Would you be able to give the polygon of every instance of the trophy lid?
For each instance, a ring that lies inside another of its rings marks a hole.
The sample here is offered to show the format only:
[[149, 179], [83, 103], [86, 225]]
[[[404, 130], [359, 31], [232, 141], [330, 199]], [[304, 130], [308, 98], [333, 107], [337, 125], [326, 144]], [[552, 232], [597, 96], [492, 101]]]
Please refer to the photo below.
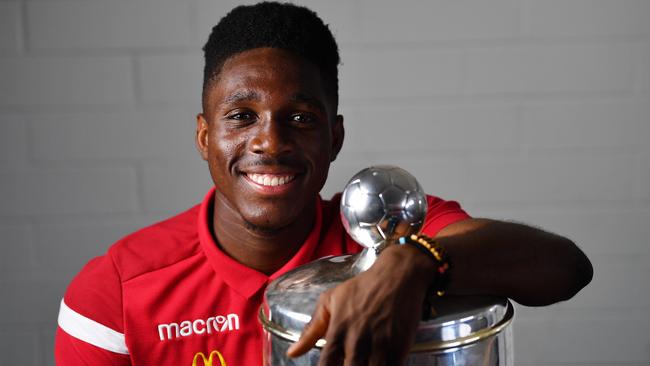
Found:
[[[362, 255], [358, 254], [323, 258], [289, 272], [270, 283], [266, 290], [264, 302], [259, 314], [260, 321], [267, 331], [289, 342], [294, 342], [298, 340], [304, 327], [310, 320], [321, 293], [354, 276], [357, 272], [356, 263]], [[434, 301], [435, 318], [421, 322], [416, 337], [412, 352], [431, 352], [442, 351], [474, 343], [498, 333], [509, 324], [513, 316], [513, 307], [506, 298], [479, 296], [446, 296]], [[322, 338], [315, 344], [319, 349], [326, 343]]]

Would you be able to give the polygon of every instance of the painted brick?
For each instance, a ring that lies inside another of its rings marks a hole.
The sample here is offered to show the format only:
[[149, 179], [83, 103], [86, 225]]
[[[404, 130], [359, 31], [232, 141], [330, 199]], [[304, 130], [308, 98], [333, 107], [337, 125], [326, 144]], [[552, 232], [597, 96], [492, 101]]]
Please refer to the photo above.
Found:
[[11, 50], [16, 51], [21, 47], [21, 40], [22, 36], [21, 31], [21, 4], [18, 2], [0, 2], [0, 52], [3, 52]]
[[543, 319], [526, 319], [520, 317], [516, 306], [515, 318], [512, 324], [514, 360], [516, 365], [535, 365], [537, 360], [543, 360], [545, 351], [546, 339], [550, 336], [548, 322]]
[[5, 280], [0, 283], [0, 291], [7, 296], [3, 295], [3, 301], [0, 302], [0, 309], [4, 317], [12, 322], [27, 325], [36, 325], [44, 323], [50, 324], [54, 330], [60, 302], [67, 285], [68, 278], [64, 281], [56, 280], [57, 273], [51, 273], [49, 274], [42, 274], [42, 279], [35, 281], [15, 280], [9, 282]]
[[188, 156], [193, 156], [197, 154], [194, 147], [195, 119], [196, 112], [175, 108], [155, 108], [124, 111], [66, 114], [51, 114], [29, 118], [32, 127], [33, 155], [38, 160], [65, 160], [119, 158], [154, 158]]
[[190, 11], [188, 2], [170, 0], [137, 0], [133, 1], [102, 1], [82, 2], [76, 1], [28, 2], [29, 36], [30, 46], [37, 49], [88, 48], [159, 47], [185, 46], [191, 43]]
[[633, 158], [606, 155], [596, 156], [552, 155], [554, 156], [532, 156], [528, 159], [518, 158], [505, 158], [499, 159], [477, 158], [469, 164], [470, 174], [468, 179], [476, 183], [469, 187], [471, 197], [475, 202], [528, 204], [533, 203], [546, 206], [563, 202], [599, 201], [610, 202], [617, 200], [632, 200], [639, 197], [634, 188], [635, 184]]
[[559, 317], [549, 320], [551, 334], [558, 335], [547, 338], [548, 348], [544, 361], [550, 363], [576, 363], [581, 362], [589, 364], [608, 363], [618, 365], [624, 362], [641, 362], [646, 363], [650, 361], [650, 354], [647, 337], [643, 336], [650, 325], [650, 320], [641, 313], [638, 318], [614, 312], [606, 316], [599, 313], [592, 314], [588, 311], [581, 310], [569, 317]]
[[140, 57], [139, 61], [141, 100], [146, 103], [185, 103], [196, 108], [196, 112], [200, 112], [203, 74], [203, 64], [202, 56], [196, 52], [189, 54], [166, 54]]
[[359, 146], [364, 138], [363, 135], [369, 133], [361, 127], [361, 122], [363, 119], [363, 110], [369, 107], [348, 105], [344, 99], [339, 104], [339, 111], [336, 113], [343, 115], [344, 119], [344, 125], [345, 133], [343, 147], [338, 157], [357, 154], [364, 150]]
[[537, 36], [591, 36], [614, 35], [631, 35], [650, 34], [650, 24], [647, 20], [650, 13], [650, 2], [643, 0], [621, 0], [617, 1], [601, 0], [531, 0], [529, 7], [530, 34]]
[[120, 212], [129, 212], [136, 208], [135, 197], [136, 187], [134, 170], [129, 167], [75, 168], [51, 167], [39, 169], [32, 168], [18, 169], [10, 169], [0, 172], [0, 201], [4, 203], [0, 207], [0, 215], [11, 216], [48, 214], [49, 215]]
[[93, 104], [98, 105], [130, 103], [133, 98], [131, 63], [128, 58], [116, 57], [89, 58], [84, 57], [32, 57], [28, 58], [10, 58], [0, 59], [0, 90], [0, 106], [22, 105], [33, 106], [56, 106], [82, 104]]
[[644, 144], [647, 135], [640, 134], [644, 121], [650, 111], [646, 103], [639, 103], [624, 101], [592, 101], [594, 102], [560, 103], [538, 103], [526, 105], [524, 109], [524, 120], [526, 124], [525, 142], [529, 148], [575, 148], [628, 147]]
[[551, 45], [535, 46], [526, 45], [517, 47], [501, 47], [474, 49], [468, 51], [468, 89], [470, 93], [482, 94], [493, 93], [531, 93], [621, 91], [632, 88], [632, 73], [633, 59], [631, 49], [623, 46], [579, 45]]
[[35, 264], [36, 251], [35, 246], [35, 236], [32, 227], [23, 223], [22, 225], [4, 225], [0, 226], [0, 238], [2, 238], [0, 245], [2, 256], [0, 256], [0, 273], [2, 278], [12, 278], [15, 273], [30, 271], [34, 268]]
[[458, 95], [461, 90], [463, 78], [462, 59], [462, 52], [455, 50], [437, 50], [418, 48], [404, 50], [387, 48], [377, 49], [350, 49], [342, 49], [341, 86], [341, 96], [345, 98], [365, 99], [372, 98], [397, 98], [420, 97], [447, 95]]
[[170, 215], [183, 211], [201, 202], [208, 190], [213, 184], [209, 174], [207, 164], [199, 156], [185, 161], [148, 162], [142, 169], [142, 185], [141, 190], [144, 207], [147, 212], [158, 212], [162, 211]]
[[[641, 309], [622, 312], [618, 309], [563, 309], [556, 306], [531, 308], [516, 306], [514, 329], [515, 358], [517, 366], [526, 360], [534, 365], [629, 365], [647, 362], [646, 337], [638, 336], [647, 323], [647, 310]], [[519, 340], [522, 335], [519, 331], [530, 326], [530, 330], [524, 335], [526, 344], [535, 345], [538, 349], [532, 352], [526, 348], [526, 355], [532, 358], [523, 360], [520, 356]], [[535, 333], [535, 327], [541, 327], [540, 333]], [[623, 344], [623, 347], [609, 348]], [[614, 348], [618, 352], [611, 352]]]
[[647, 45], [638, 49], [638, 56], [635, 58], [637, 63], [636, 66], [636, 73], [635, 77], [636, 85], [636, 89], [643, 92], [650, 92], [650, 45]]
[[423, 154], [387, 152], [375, 152], [373, 153], [361, 153], [354, 155], [341, 156], [331, 167], [327, 182], [321, 193], [323, 197], [330, 198], [334, 193], [342, 191], [352, 176], [361, 170], [372, 165], [396, 165], [406, 170], [416, 177], [426, 193], [450, 200], [458, 200], [463, 205], [464, 194], [467, 190], [467, 174], [466, 165], [461, 158], [447, 157], [439, 157]]
[[54, 358], [53, 356], [54, 352], [55, 334], [52, 327], [43, 327], [43, 329], [40, 333], [39, 341], [38, 345], [39, 349], [40, 359], [38, 365], [49, 366], [55, 366]]
[[468, 105], [433, 107], [429, 106], [385, 105], [361, 108], [357, 116], [358, 120], [348, 120], [346, 130], [352, 130], [357, 140], [349, 144], [350, 151], [398, 151], [415, 153], [443, 151], [448, 150], [457, 151], [486, 150], [517, 150], [520, 146], [521, 136], [516, 105]]
[[0, 166], [5, 167], [14, 165], [19, 166], [24, 164], [28, 158], [27, 139], [27, 127], [22, 116], [11, 115], [0, 115]]
[[494, 217], [530, 224], [567, 237], [574, 241], [588, 255], [604, 255], [627, 254], [650, 255], [650, 246], [648, 242], [650, 235], [650, 210], [636, 211], [631, 209], [623, 210], [571, 210], [561, 209], [537, 210], [533, 207], [526, 210], [520, 210], [505, 214], [487, 215], [489, 217]]
[[37, 336], [34, 332], [15, 330], [11, 331], [3, 329], [3, 332], [0, 332], [0, 364], [5, 365], [37, 365], [37, 359], [38, 355], [37, 348]]
[[137, 217], [126, 220], [103, 220], [92, 223], [68, 223], [39, 225], [36, 236], [37, 260], [39, 268], [47, 271], [68, 273], [74, 276], [91, 258], [104, 254], [110, 245], [127, 235], [154, 222], [151, 218]]
[[589, 308], [634, 309], [650, 309], [650, 284], [648, 280], [650, 276], [650, 266], [648, 262], [650, 255], [632, 255], [590, 255], [590, 259], [594, 268], [594, 276], [592, 282], [568, 302], [560, 304], [561, 307], [582, 309]]
[[640, 155], [637, 164], [637, 168], [639, 171], [639, 183], [638, 185], [640, 192], [639, 191], [641, 197], [646, 200], [650, 200], [650, 151]]
[[409, 0], [398, 3], [388, 0], [361, 0], [362, 9], [361, 20], [365, 40], [373, 42], [403, 42], [472, 39], [509, 38], [518, 36], [520, 28], [520, 15], [522, 2], [514, 0], [500, 0], [487, 2], [479, 0], [467, 0], [453, 1], [443, 0], [425, 1]]

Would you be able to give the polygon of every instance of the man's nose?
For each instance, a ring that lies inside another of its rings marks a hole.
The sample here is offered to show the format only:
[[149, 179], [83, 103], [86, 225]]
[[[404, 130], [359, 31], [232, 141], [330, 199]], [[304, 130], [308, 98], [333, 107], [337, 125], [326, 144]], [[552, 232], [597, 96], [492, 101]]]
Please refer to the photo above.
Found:
[[291, 153], [293, 148], [290, 139], [290, 133], [284, 124], [276, 118], [269, 118], [258, 124], [257, 128], [254, 135], [251, 139], [249, 145], [250, 151], [256, 154], [275, 156], [279, 156]]

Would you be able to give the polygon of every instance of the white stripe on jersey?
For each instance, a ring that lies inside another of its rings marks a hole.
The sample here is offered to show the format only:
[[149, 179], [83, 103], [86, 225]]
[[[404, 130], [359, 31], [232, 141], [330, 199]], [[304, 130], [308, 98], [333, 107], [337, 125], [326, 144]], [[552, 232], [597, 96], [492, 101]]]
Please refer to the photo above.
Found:
[[78, 339], [109, 351], [122, 354], [130, 354], [125, 342], [125, 338], [124, 334], [118, 332], [78, 313], [67, 306], [62, 299], [58, 319], [58, 325], [68, 334]]

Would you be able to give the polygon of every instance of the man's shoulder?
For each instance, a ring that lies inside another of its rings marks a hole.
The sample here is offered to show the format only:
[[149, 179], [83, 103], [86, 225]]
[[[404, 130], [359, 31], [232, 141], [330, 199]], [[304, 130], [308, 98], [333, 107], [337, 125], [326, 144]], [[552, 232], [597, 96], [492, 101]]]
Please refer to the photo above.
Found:
[[196, 205], [188, 210], [169, 218], [146, 227], [126, 236], [111, 246], [107, 254], [112, 260], [123, 282], [142, 274], [168, 266], [196, 254], [200, 249], [198, 234], [198, 214], [200, 205]]

